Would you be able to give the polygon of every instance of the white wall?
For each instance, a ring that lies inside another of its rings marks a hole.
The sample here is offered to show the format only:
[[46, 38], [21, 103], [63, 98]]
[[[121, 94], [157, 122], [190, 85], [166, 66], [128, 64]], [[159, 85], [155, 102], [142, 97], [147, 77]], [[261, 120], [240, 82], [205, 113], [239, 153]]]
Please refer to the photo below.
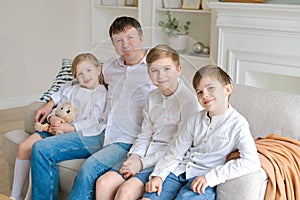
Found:
[[8, 108], [26, 105], [41, 96], [44, 91], [49, 88], [58, 71], [63, 57], [73, 58], [77, 53], [90, 50], [90, 1], [84, 0], [47, 0], [49, 1], [33, 0], [22, 1], [16, 0], [0, 0], [0, 110]]

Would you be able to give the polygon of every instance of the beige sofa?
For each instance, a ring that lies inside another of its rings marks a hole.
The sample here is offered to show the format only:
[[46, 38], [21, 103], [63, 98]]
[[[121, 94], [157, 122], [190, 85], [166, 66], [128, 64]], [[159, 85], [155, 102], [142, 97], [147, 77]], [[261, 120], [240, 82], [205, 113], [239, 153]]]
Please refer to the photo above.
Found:
[[[269, 133], [273, 133], [284, 136], [300, 140], [300, 96], [296, 95], [288, 94], [252, 87], [241, 85], [234, 85], [233, 93], [230, 98], [230, 104], [234, 107], [248, 119], [251, 129], [254, 138], [267, 136]], [[223, 200], [253, 200], [264, 199], [265, 189], [267, 182], [267, 176], [262, 168], [259, 172], [251, 174], [225, 182], [217, 187], [217, 198]], [[14, 130], [9, 132], [4, 135], [4, 157], [8, 164], [10, 185], [12, 182], [14, 164], [17, 152], [17, 147], [19, 143], [33, 132], [33, 112], [43, 103], [39, 102], [34, 102], [28, 106], [25, 118], [25, 130]], [[62, 162], [58, 164], [59, 174], [59, 193], [60, 199], [66, 199], [68, 194], [70, 191], [76, 172], [84, 160], [81, 159]]]

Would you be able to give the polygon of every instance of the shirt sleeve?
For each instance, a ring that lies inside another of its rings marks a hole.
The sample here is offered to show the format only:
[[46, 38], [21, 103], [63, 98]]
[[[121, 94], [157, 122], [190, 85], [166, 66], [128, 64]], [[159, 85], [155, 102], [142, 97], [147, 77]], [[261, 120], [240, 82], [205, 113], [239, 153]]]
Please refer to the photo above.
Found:
[[149, 116], [149, 101], [147, 98], [147, 102], [143, 110], [143, 117], [142, 130], [140, 134], [138, 134], [137, 138], [134, 142], [128, 154], [137, 154], [141, 157], [144, 157], [145, 155], [152, 138], [153, 131], [152, 127], [152, 123]]
[[72, 83], [72, 81], [69, 81], [67, 82], [63, 85], [61, 86], [59, 90], [51, 95], [50, 97], [54, 102], [56, 106], [60, 101], [61, 103], [62, 97], [62, 91], [63, 91], [68, 87], [72, 86], [73, 81]]
[[177, 166], [181, 163], [186, 153], [191, 146], [193, 142], [193, 127], [194, 127], [192, 122], [190, 122], [194, 120], [190, 119], [185, 125], [178, 133], [175, 137], [173, 141], [169, 144], [165, 157], [159, 160], [155, 166], [154, 170], [150, 176], [150, 180], [153, 176], [158, 176], [162, 178], [163, 182], [170, 172], [174, 171]]
[[228, 180], [254, 172], [258, 171], [260, 168], [260, 163], [255, 143], [252, 137], [247, 123], [243, 125], [237, 129], [235, 134], [236, 146], [240, 154], [240, 158], [233, 160], [228, 161], [223, 165], [218, 166], [209, 171], [205, 176], [209, 186], [213, 187]]

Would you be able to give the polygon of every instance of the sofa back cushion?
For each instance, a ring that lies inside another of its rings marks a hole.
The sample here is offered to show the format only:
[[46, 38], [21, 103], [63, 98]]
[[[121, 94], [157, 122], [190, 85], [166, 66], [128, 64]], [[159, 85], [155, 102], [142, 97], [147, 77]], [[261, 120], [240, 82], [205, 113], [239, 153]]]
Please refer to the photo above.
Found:
[[289, 94], [265, 89], [242, 85], [234, 84], [233, 92], [230, 98], [230, 104], [244, 116], [248, 120], [252, 134], [254, 138], [260, 137], [264, 137], [271, 133], [300, 140], [300, 95]]

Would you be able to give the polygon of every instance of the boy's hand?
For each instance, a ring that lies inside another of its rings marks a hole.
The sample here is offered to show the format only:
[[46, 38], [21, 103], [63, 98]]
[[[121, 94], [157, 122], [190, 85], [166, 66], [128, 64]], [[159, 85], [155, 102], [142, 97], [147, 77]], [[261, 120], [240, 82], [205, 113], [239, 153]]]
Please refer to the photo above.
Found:
[[157, 192], [158, 197], [161, 193], [162, 189], [162, 182], [163, 182], [161, 177], [156, 176], [154, 177], [149, 181], [146, 184], [145, 188], [146, 192], [150, 192], [149, 193], [153, 192]]
[[54, 102], [52, 99], [50, 101], [35, 111], [35, 119], [34, 117], [35, 122], [38, 122], [43, 123], [46, 119], [48, 115], [49, 115], [53, 108], [55, 103]]
[[122, 174], [124, 174], [124, 177], [127, 178], [134, 175], [138, 173], [142, 170], [142, 163], [140, 159], [140, 156], [136, 154], [132, 154], [123, 164], [119, 172]]
[[205, 177], [203, 176], [199, 176], [195, 178], [191, 184], [191, 186], [192, 190], [196, 193], [201, 194], [205, 193], [205, 189], [207, 188], [208, 184]]

